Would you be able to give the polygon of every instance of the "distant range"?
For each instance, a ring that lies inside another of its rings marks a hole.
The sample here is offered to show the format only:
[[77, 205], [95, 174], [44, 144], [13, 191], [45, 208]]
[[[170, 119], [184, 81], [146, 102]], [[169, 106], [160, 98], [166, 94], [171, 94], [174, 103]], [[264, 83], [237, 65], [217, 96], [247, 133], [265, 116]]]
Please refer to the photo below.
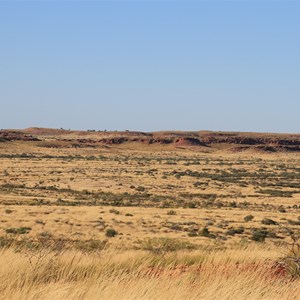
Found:
[[107, 148], [115, 146], [142, 146], [152, 148], [159, 145], [161, 149], [191, 149], [197, 151], [209, 152], [222, 151], [234, 152], [255, 151], [270, 153], [283, 152], [300, 152], [300, 134], [255, 133], [242, 132], [186, 131], [187, 132], [177, 131], [144, 132], [132, 131], [97, 131], [93, 130], [81, 131], [32, 127], [25, 129], [4, 129], [0, 130], [0, 142], [24, 141], [29, 142], [34, 142], [38, 146], [52, 148], [99, 148], [103, 147]]

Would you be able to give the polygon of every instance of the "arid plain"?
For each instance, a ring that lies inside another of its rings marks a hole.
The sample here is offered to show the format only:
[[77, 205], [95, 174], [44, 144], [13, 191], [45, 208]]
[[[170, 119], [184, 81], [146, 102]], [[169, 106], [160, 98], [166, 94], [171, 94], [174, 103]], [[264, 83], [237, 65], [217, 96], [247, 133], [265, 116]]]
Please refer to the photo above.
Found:
[[34, 128], [23, 130], [0, 130], [0, 224], [1, 266], [0, 299], [239, 299], [300, 299], [300, 245], [298, 238], [300, 223], [300, 135], [206, 132], [160, 132], [156, 133], [76, 131]]

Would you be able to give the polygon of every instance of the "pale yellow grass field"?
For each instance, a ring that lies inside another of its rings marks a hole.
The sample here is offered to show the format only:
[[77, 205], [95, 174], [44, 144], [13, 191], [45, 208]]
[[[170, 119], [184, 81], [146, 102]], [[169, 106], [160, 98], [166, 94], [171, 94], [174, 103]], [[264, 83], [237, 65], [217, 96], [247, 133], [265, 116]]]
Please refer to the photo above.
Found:
[[[300, 299], [300, 280], [291, 276], [286, 268], [282, 273], [276, 262], [288, 253], [290, 238], [286, 230], [300, 231], [300, 158], [298, 154], [284, 153], [277, 154], [231, 153], [221, 150], [206, 154], [194, 148], [184, 149], [165, 146], [143, 146], [134, 144], [110, 147], [86, 148], [46, 148], [38, 143], [11, 142], [0, 144], [0, 244], [2, 248], [0, 259], [0, 299], [176, 299]], [[36, 247], [37, 243], [47, 243], [46, 238], [51, 242], [66, 241], [66, 247], [61, 249]], [[268, 234], [263, 244], [253, 241], [254, 230], [265, 230]], [[82, 242], [103, 242], [103, 247], [89, 249], [86, 243], [79, 249], [77, 243]], [[175, 243], [175, 249], [167, 250], [168, 245], [155, 244], [155, 249], [149, 248], [148, 241]], [[107, 237], [107, 229], [115, 229], [116, 237]], [[264, 219], [272, 219], [276, 224], [263, 224]], [[243, 228], [241, 232], [230, 234], [234, 230]], [[250, 215], [254, 218], [247, 221], [243, 218]], [[209, 234], [203, 234], [203, 229], [209, 229]]]

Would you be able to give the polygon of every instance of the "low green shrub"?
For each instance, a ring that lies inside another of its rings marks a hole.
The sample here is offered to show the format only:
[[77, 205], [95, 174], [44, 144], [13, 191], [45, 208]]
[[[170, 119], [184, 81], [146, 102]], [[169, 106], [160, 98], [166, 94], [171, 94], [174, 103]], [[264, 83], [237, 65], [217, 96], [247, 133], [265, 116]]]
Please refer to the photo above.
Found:
[[242, 227], [238, 227], [240, 228], [233, 228], [229, 229], [226, 233], [228, 235], [234, 236], [236, 234], [240, 234], [244, 233], [244, 228]]
[[255, 218], [254, 217], [253, 215], [248, 215], [244, 217], [244, 221], [247, 222], [251, 221]]
[[264, 218], [261, 222], [262, 224], [267, 225], [278, 225], [278, 223], [277, 222], [273, 220], [268, 218]]
[[117, 231], [111, 228], [110, 228], [106, 230], [105, 235], [107, 237], [114, 237], [119, 233]]

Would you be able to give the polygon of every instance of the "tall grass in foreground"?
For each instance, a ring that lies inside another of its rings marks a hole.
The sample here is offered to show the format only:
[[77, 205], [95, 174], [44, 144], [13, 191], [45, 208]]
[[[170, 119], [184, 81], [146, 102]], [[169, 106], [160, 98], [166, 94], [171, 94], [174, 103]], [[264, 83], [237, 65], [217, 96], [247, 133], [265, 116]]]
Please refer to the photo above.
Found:
[[225, 299], [300, 299], [300, 280], [291, 278], [276, 266], [275, 262], [280, 256], [276, 249], [265, 245], [250, 245], [245, 248], [236, 248], [219, 251], [198, 250], [186, 251], [178, 251], [161, 255], [140, 250], [119, 250], [107, 249], [94, 253], [86, 254], [78, 250], [69, 250], [58, 255], [50, 253], [41, 254], [23, 251], [17, 252], [10, 248], [2, 249], [0, 255], [0, 299], [36, 299], [67, 300], [86, 299], [90, 300], [97, 299], [210, 299], [220, 300]]

